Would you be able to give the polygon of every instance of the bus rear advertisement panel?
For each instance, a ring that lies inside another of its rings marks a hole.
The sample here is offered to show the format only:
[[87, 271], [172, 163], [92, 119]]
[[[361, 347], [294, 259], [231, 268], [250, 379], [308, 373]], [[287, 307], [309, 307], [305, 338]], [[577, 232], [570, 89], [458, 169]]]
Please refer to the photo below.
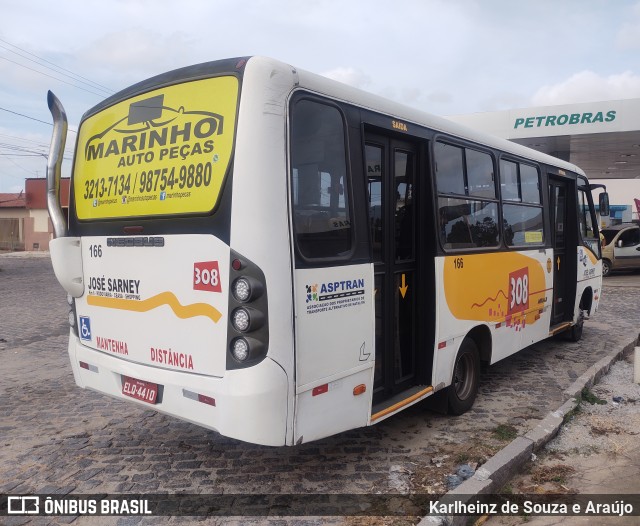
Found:
[[80, 128], [74, 168], [74, 191], [77, 214], [80, 220], [88, 220], [210, 212], [217, 203], [232, 155], [238, 99], [238, 79], [232, 75], [188, 82], [151, 91], [125, 100], [103, 110], [84, 121]]

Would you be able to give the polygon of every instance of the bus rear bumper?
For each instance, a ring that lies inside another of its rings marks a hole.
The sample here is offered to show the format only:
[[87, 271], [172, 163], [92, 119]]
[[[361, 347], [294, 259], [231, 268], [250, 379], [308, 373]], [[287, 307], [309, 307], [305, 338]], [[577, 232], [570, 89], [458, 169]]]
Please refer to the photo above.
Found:
[[[133, 402], [146, 408], [170, 415], [216, 431], [225, 436], [262, 445], [279, 446], [286, 445], [288, 385], [286, 373], [277, 363], [268, 358], [256, 365], [245, 369], [227, 371], [223, 378], [213, 377], [157, 368], [130, 362], [108, 354], [85, 347], [74, 333], [70, 333], [68, 350], [75, 381], [78, 386], [94, 390], [128, 402]], [[157, 403], [151, 404], [123, 394], [123, 376], [159, 385]]]

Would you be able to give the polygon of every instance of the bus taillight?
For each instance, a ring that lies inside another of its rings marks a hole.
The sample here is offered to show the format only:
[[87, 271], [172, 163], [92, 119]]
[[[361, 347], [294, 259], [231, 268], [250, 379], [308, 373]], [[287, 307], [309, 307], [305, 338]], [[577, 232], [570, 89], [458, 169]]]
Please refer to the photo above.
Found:
[[268, 316], [268, 306], [264, 272], [251, 261], [232, 251], [231, 256], [231, 261], [229, 305], [229, 328], [228, 332], [227, 369], [235, 369], [247, 367], [257, 364], [265, 358], [268, 348], [269, 337]]
[[241, 276], [234, 281], [232, 287], [232, 293], [236, 300], [242, 303], [246, 303], [257, 299], [262, 295], [263, 289], [262, 285], [259, 281], [247, 276]]
[[239, 337], [232, 340], [230, 347], [230, 352], [233, 358], [240, 364], [248, 363], [251, 364], [256, 363], [262, 359], [266, 355], [265, 348], [262, 342], [254, 338], [248, 337]]
[[76, 324], [77, 315], [76, 314], [75, 299], [71, 294], [67, 294], [67, 302], [70, 309], [68, 313], [68, 322], [71, 330], [77, 337], [78, 331]]
[[264, 319], [264, 315], [258, 310], [248, 307], [239, 307], [233, 311], [231, 318], [233, 327], [239, 332], [243, 333], [256, 330], [263, 326]]
[[231, 351], [234, 358], [240, 362], [244, 362], [248, 358], [250, 353], [250, 349], [249, 344], [246, 339], [242, 338], [237, 338], [232, 342]]

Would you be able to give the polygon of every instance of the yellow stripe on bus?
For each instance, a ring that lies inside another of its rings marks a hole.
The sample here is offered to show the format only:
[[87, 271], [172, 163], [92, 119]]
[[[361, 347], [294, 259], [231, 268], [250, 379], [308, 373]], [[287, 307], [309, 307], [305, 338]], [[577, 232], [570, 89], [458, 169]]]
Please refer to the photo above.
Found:
[[430, 386], [405, 399], [387, 408], [371, 416], [371, 422], [372, 422], [397, 410], [425, 395], [433, 390], [433, 386]]
[[568, 329], [572, 324], [569, 322], [565, 322], [549, 331], [549, 336], [554, 336], [559, 333], [563, 331]]
[[208, 304], [203, 303], [199, 303], [183, 306], [174, 294], [167, 291], [141, 301], [118, 298], [113, 298], [91, 295], [87, 296], [87, 303], [93, 306], [110, 308], [138, 312], [146, 312], [161, 306], [166, 305], [170, 307], [178, 318], [184, 319], [199, 316], [204, 316], [211, 319], [216, 324], [223, 315], [216, 308]]

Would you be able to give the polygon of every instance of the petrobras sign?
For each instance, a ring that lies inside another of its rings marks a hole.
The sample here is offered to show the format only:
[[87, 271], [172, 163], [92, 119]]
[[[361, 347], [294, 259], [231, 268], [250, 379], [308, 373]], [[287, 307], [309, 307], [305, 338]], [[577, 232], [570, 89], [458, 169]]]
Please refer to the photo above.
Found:
[[505, 138], [516, 138], [603, 133], [634, 131], [638, 129], [638, 121], [640, 117], [640, 99], [630, 99], [626, 100], [608, 101], [518, 109], [507, 112], [509, 119], [504, 121], [505, 133]]
[[496, 112], [479, 113], [447, 117], [451, 120], [506, 139], [515, 139], [537, 137], [637, 131], [640, 118], [640, 98], [632, 99], [525, 108]]
[[587, 125], [600, 123], [611, 122], [616, 119], [616, 110], [609, 110], [605, 112], [602, 111], [592, 112], [587, 111], [579, 113], [564, 113], [516, 117], [513, 126], [514, 129], [523, 128], [545, 128], [557, 126], [562, 126], [582, 124], [587, 124]]

